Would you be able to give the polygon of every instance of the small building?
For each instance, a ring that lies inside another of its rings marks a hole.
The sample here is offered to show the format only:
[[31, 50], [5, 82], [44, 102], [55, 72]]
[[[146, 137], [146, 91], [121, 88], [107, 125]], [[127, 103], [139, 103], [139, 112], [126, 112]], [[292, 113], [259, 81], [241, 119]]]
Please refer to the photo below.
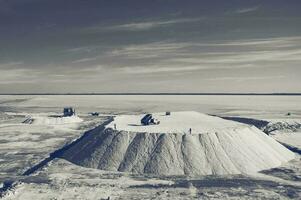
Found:
[[71, 107], [65, 107], [63, 110], [63, 116], [66, 117], [75, 115], [75, 109]]

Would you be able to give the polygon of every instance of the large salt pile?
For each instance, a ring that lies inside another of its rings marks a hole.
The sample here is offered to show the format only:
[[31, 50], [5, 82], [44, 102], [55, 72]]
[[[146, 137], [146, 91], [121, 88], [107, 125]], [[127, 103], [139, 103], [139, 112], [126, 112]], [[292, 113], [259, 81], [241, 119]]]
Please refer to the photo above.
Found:
[[192, 175], [229, 174], [250, 173], [278, 166], [294, 158], [294, 154], [276, 141], [262, 132], [254, 126], [250, 126], [195, 112], [174, 112], [170, 116], [166, 116], [162, 113], [158, 113], [153, 116], [162, 122], [158, 125], [140, 126], [140, 120], [144, 115], [128, 115], [118, 116], [101, 131], [97, 130], [83, 139], [64, 153], [62, 157], [76, 164], [87, 167], [116, 171], [140, 173], [148, 173], [160, 175]]

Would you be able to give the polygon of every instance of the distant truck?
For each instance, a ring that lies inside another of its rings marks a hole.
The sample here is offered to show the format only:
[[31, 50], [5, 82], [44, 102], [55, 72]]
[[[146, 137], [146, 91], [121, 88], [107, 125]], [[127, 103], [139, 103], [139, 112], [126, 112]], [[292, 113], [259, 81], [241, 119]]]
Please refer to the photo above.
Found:
[[90, 115], [93, 116], [99, 116], [99, 112], [91, 112]]
[[63, 117], [68, 117], [76, 115], [75, 114], [75, 109], [71, 107], [65, 107], [63, 110]]
[[141, 124], [144, 125], [156, 125], [160, 124], [160, 121], [156, 120], [158, 119], [153, 118], [152, 114], [146, 114], [141, 120]]

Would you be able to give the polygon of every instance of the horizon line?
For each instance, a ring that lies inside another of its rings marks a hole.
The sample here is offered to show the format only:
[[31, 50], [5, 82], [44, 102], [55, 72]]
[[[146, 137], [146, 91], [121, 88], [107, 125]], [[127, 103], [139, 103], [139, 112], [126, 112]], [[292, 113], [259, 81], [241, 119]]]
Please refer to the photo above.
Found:
[[236, 96], [243, 95], [258, 95], [258, 96], [262, 95], [266, 95], [273, 96], [273, 95], [278, 96], [301, 96], [301, 93], [297, 92], [298, 93], [282, 93], [284, 92], [276, 93], [231, 93], [219, 92], [215, 93], [199, 92], [201, 93], [193, 92], [186, 92], [180, 93], [182, 92], [154, 92], [150, 93], [138, 92], [124, 92], [126, 93], [119, 92], [115, 93], [103, 92], [90, 92], [85, 93], [0, 93], [0, 95], [105, 95], [154, 95], [198, 95], [202, 96], [209, 95], [238, 95]]

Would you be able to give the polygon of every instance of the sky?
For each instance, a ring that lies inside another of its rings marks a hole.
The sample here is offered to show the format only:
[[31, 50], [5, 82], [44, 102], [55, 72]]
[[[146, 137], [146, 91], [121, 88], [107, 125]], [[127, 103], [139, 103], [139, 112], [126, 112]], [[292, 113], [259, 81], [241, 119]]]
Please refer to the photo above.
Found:
[[295, 0], [154, 0], [0, 0], [0, 93], [35, 93], [128, 92], [227, 92], [250, 93], [301, 92], [301, 0]]

